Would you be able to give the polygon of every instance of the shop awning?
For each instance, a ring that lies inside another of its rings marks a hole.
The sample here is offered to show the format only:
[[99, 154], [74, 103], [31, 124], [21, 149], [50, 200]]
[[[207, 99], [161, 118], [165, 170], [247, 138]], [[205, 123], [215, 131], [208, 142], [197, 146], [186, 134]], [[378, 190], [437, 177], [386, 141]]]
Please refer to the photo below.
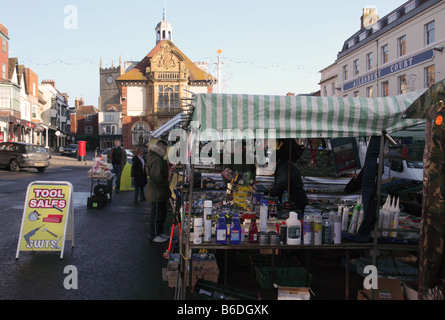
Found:
[[380, 135], [384, 129], [389, 133], [422, 123], [423, 119], [411, 119], [404, 116], [406, 111], [414, 101], [423, 95], [427, 89], [425, 89], [398, 96], [371, 98], [296, 96], [282, 96], [231, 94], [197, 94], [194, 101], [195, 109], [192, 120], [198, 125], [201, 133], [200, 140], [222, 140], [232, 138], [242, 138], [249, 134], [257, 139], [267, 138], [275, 131], [275, 138], [279, 139], [292, 138], [323, 138], [352, 137]]
[[157, 129], [155, 131], [151, 132], [151, 135], [156, 138], [160, 138], [161, 137], [165, 134], [167, 133], [174, 128], [177, 127], [183, 122], [187, 119], [187, 115], [183, 113], [180, 113], [175, 116], [166, 122]]

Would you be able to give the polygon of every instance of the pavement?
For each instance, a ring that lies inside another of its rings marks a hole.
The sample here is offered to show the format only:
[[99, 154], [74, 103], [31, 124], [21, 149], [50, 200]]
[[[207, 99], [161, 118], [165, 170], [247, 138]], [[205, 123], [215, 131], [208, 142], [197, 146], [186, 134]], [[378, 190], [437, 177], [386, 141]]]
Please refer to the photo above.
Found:
[[81, 161], [76, 157], [63, 156], [59, 153], [55, 153], [51, 154], [50, 164], [53, 165], [57, 165], [78, 166], [84, 166], [89, 167], [93, 166], [93, 162], [94, 154], [90, 153], [87, 153], [85, 161]]

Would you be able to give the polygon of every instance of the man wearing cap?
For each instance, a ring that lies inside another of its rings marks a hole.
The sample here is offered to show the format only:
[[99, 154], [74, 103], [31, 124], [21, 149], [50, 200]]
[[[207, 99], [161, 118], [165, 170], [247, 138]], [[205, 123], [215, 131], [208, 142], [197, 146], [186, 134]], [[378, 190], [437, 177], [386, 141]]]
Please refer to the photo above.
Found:
[[[115, 192], [119, 193], [121, 181], [121, 177], [122, 173], [124, 167], [127, 162], [127, 156], [126, 151], [121, 145], [120, 139], [114, 139], [114, 145], [111, 150], [107, 159], [107, 162], [112, 164], [112, 172], [115, 173]], [[110, 188], [112, 187], [112, 180], [108, 183]]]
[[164, 242], [168, 240], [169, 236], [164, 233], [164, 225], [167, 213], [167, 205], [171, 195], [171, 191], [169, 187], [168, 174], [168, 165], [166, 160], [164, 160], [167, 150], [167, 142], [163, 140], [159, 140], [157, 143], [149, 146], [149, 150], [147, 156], [147, 161], [146, 165], [149, 178], [146, 191], [146, 200], [148, 201], [149, 209], [150, 233], [149, 240], [153, 242]]

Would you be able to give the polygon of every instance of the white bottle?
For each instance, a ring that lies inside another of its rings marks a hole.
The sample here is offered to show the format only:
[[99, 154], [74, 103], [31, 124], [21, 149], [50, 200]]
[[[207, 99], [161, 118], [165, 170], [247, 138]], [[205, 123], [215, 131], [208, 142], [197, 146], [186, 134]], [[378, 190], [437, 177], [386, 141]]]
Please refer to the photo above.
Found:
[[289, 217], [286, 221], [287, 229], [287, 244], [290, 245], [297, 245], [301, 244], [301, 223], [298, 218], [298, 216], [296, 212], [290, 212]]
[[268, 201], [266, 200], [261, 200], [260, 207], [260, 229], [259, 231], [268, 233], [267, 232], [268, 212]]
[[342, 231], [347, 231], [348, 227], [349, 217], [349, 208], [346, 204], [343, 208], [342, 223]]
[[202, 243], [203, 229], [203, 223], [202, 225], [203, 219], [201, 218], [194, 218], [194, 232], [193, 243], [196, 244], [200, 244]]
[[342, 225], [342, 217], [341, 215], [338, 215], [334, 216], [334, 233], [333, 231], [334, 239], [334, 244], [341, 244], [342, 230], [341, 231]]
[[[388, 203], [388, 198], [383, 207], [383, 221], [382, 228], [391, 228], [392, 219], [391, 204], [391, 198], [389, 195], [389, 201]], [[383, 231], [382, 234], [382, 236], [387, 237], [389, 234], [389, 232], [387, 231]]]

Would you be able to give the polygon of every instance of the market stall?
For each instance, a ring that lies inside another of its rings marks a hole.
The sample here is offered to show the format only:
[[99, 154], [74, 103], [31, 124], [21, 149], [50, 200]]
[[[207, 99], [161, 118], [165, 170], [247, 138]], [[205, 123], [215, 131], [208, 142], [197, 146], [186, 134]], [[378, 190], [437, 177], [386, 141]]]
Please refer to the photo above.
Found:
[[[324, 138], [367, 137], [371, 136], [380, 137], [380, 149], [379, 158], [383, 160], [383, 147], [389, 133], [423, 123], [425, 119], [407, 116], [406, 112], [411, 105], [426, 93], [426, 89], [400, 96], [376, 98], [345, 98], [301, 96], [268, 96], [213, 94], [202, 94], [194, 96], [194, 102], [186, 109], [193, 117], [185, 124], [189, 134], [189, 146], [191, 141], [222, 141], [242, 139], [266, 140], [271, 139], [303, 139]], [[232, 244], [221, 245], [214, 239], [208, 244], [193, 244], [189, 234], [190, 228], [183, 228], [181, 240], [181, 251], [185, 265], [183, 270], [188, 270], [188, 264], [191, 259], [192, 249], [205, 248], [231, 249], [242, 248]], [[324, 249], [341, 248], [331, 244], [314, 245], [310, 246], [276, 244], [270, 248], [275, 249]], [[187, 195], [189, 208], [193, 206], [193, 187], [190, 183]], [[354, 248], [369, 248], [370, 244], [350, 244], [341, 244], [347, 251], [350, 246]], [[183, 222], [192, 222], [192, 210], [183, 210]], [[194, 167], [191, 163], [188, 172], [188, 180], [193, 182]], [[377, 182], [377, 198], [380, 205], [381, 176]], [[261, 249], [260, 244], [243, 244], [250, 249]], [[374, 237], [373, 248], [378, 249], [377, 237]], [[379, 205], [375, 211], [375, 217], [379, 216]], [[379, 232], [376, 223], [375, 234]], [[389, 244], [390, 249], [397, 245]], [[182, 287], [184, 294], [186, 285]], [[193, 150], [192, 145], [188, 150]], [[415, 247], [407, 250], [415, 250]], [[384, 164], [380, 161], [379, 166]]]

